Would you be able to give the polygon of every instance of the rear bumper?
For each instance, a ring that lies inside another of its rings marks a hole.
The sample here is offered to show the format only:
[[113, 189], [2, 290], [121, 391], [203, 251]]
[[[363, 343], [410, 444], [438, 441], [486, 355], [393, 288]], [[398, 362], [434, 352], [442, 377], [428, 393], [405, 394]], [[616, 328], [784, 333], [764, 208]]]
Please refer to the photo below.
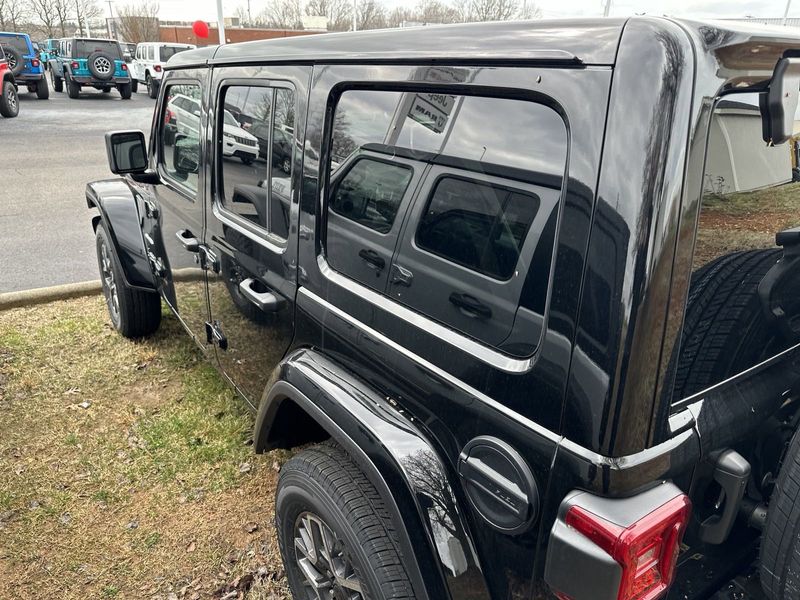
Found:
[[35, 83], [45, 78], [43, 73], [33, 73], [35, 74], [27, 73], [21, 73], [15, 76], [15, 81], [19, 84]]
[[110, 86], [114, 86], [122, 84], [130, 83], [131, 81], [130, 77], [116, 77], [106, 80], [100, 80], [90, 76], [76, 76], [72, 75], [71, 79], [77, 83], [84, 85], [90, 85], [99, 87]]

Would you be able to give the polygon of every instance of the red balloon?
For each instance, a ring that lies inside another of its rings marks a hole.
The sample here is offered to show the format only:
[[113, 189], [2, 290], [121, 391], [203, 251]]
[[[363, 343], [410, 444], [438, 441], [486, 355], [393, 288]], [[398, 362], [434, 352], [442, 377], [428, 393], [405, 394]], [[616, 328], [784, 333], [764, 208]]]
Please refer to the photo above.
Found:
[[195, 35], [200, 38], [208, 38], [209, 34], [209, 29], [208, 24], [204, 21], [198, 20], [193, 23], [192, 28]]

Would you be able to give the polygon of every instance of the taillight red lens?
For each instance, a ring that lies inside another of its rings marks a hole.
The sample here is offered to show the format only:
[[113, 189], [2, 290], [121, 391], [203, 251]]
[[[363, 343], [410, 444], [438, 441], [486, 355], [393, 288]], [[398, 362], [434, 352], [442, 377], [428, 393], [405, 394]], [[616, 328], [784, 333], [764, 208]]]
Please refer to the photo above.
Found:
[[79, 63], [77, 61], [73, 61], [71, 64], [71, 68], [75, 69], [79, 69], [80, 67]]
[[37, 68], [40, 66], [40, 61], [37, 59], [32, 59], [31, 61], [32, 67]]
[[123, 71], [127, 71], [127, 66], [126, 64], [122, 64], [121, 66], [121, 70]]
[[581, 533], [605, 551], [621, 565], [623, 571], [617, 600], [654, 600], [667, 590], [673, 581], [681, 542], [691, 511], [691, 503], [687, 496], [681, 494], [626, 528], [611, 523], [578, 506], [571, 507], [566, 514], [566, 524]]
[[170, 123], [173, 119], [173, 113], [168, 109], [165, 110], [165, 114], [164, 123], [166, 124]]
[[162, 71], [162, 67], [159, 65], [154, 65], [154, 67], [153, 67], [156, 72], [160, 72]]

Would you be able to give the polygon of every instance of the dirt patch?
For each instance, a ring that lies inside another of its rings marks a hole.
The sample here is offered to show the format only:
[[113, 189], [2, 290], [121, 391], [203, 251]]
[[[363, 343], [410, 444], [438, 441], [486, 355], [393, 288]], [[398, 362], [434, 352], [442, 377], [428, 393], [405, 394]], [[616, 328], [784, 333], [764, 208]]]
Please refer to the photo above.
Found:
[[214, 370], [207, 366], [173, 318], [167, 312], [160, 332], [151, 340], [132, 343], [115, 334], [109, 326], [101, 298], [86, 298], [0, 313], [0, 598], [220, 598], [224, 596], [254, 599], [289, 598], [272, 523], [276, 472], [289, 453], [275, 452], [256, 457], [251, 450], [252, 417]]

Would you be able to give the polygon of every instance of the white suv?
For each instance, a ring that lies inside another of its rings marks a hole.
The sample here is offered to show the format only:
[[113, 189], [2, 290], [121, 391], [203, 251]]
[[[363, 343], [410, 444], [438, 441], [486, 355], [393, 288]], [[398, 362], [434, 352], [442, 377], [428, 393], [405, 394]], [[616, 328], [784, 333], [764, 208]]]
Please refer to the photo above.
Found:
[[138, 43], [134, 58], [130, 66], [133, 88], [134, 93], [138, 90], [138, 82], [146, 85], [150, 98], [156, 98], [162, 77], [165, 64], [169, 58], [180, 52], [193, 49], [197, 46], [186, 44], [179, 44], [156, 42]]

